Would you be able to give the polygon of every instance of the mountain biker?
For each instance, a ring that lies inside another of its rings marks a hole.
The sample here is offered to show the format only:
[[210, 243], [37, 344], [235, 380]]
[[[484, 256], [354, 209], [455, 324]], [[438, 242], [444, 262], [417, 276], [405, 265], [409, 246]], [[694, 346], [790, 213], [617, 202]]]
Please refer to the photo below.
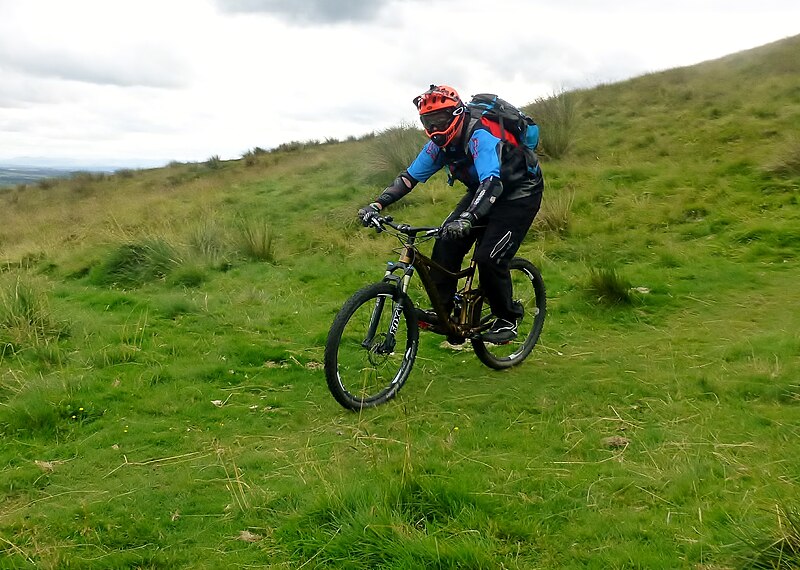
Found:
[[[457, 272], [473, 244], [477, 241], [474, 258], [477, 263], [481, 283], [495, 319], [490, 328], [480, 336], [484, 341], [492, 343], [508, 342], [517, 336], [517, 321], [523, 314], [513, 301], [509, 264], [519, 248], [540, 207], [544, 183], [536, 154], [524, 151], [511, 134], [504, 132], [487, 119], [473, 118], [454, 88], [444, 85], [431, 85], [429, 89], [414, 99], [425, 132], [429, 139], [411, 165], [396, 178], [373, 202], [359, 210], [358, 214], [365, 227], [387, 206], [404, 197], [420, 182], [424, 182], [442, 168], [447, 168], [450, 184], [459, 179], [468, 190], [443, 223], [441, 235], [434, 244], [431, 259], [448, 271]], [[434, 268], [431, 276], [448, 313], [452, 312], [457, 280]], [[418, 312], [419, 320], [436, 326], [439, 317], [431, 310]]]

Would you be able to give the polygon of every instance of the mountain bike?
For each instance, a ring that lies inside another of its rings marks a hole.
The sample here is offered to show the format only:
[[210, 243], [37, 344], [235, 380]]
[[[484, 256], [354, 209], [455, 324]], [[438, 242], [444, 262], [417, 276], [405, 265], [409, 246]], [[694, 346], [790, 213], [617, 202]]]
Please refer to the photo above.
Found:
[[[494, 318], [476, 277], [477, 263], [472, 258], [467, 267], [455, 273], [447, 271], [420, 251], [418, 245], [439, 236], [442, 227], [417, 227], [394, 223], [392, 216], [374, 218], [371, 222], [379, 232], [384, 231], [398, 239], [401, 244], [398, 261], [388, 261], [383, 279], [360, 289], [346, 301], [334, 319], [326, 341], [324, 367], [328, 388], [335, 399], [345, 408], [356, 411], [384, 403], [394, 397], [407, 380], [414, 364], [419, 344], [419, 323], [414, 304], [408, 293], [411, 279], [417, 272], [438, 318], [438, 324], [427, 328], [432, 332], [446, 336], [449, 342], [457, 345], [470, 341], [478, 359], [488, 367], [499, 370], [520, 364], [532, 351], [541, 333], [546, 313], [546, 299], [545, 286], [540, 272], [530, 261], [516, 257], [510, 263], [515, 307], [522, 315], [518, 321], [518, 337], [513, 341], [502, 344], [491, 344], [481, 339], [481, 333], [489, 328]], [[434, 267], [464, 282], [455, 295], [452, 312], [448, 312], [432, 281], [430, 270]]]

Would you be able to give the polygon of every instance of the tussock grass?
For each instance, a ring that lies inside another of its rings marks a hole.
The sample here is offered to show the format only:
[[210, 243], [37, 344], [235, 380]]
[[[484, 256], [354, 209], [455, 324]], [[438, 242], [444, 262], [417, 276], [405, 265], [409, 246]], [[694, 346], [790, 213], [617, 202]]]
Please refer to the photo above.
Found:
[[19, 277], [12, 279], [4, 279], [0, 286], [0, 346], [5, 354], [8, 350], [12, 353], [28, 348], [42, 347], [68, 334], [68, 324], [55, 318], [49, 304], [46, 293], [34, 283]]
[[378, 134], [372, 141], [369, 157], [369, 171], [376, 180], [383, 179], [387, 181], [383, 184], [387, 184], [399, 173], [406, 169], [416, 157], [427, 140], [422, 131], [413, 125], [407, 124], [402, 124], [398, 126], [387, 129]]
[[114, 176], [123, 179], [130, 179], [136, 177], [138, 170], [129, 168], [124, 168], [118, 170], [114, 172]]
[[748, 570], [788, 570], [800, 568], [800, 511], [794, 505], [776, 505], [777, 525], [771, 536], [767, 536], [763, 529], [756, 531], [749, 531], [740, 538], [741, 546], [747, 553], [740, 555], [742, 562], [741, 568]]
[[575, 198], [575, 191], [569, 187], [566, 188], [546, 189], [544, 193], [541, 208], [534, 221], [533, 230], [537, 232], [550, 233], [557, 235], [568, 235], [570, 228], [572, 216], [572, 209]]
[[45, 382], [38, 382], [36, 390], [27, 390], [21, 391], [0, 412], [0, 430], [5, 434], [17, 436], [29, 436], [39, 434], [49, 435], [55, 433], [65, 418], [66, 407], [60, 405], [66, 398], [62, 384], [49, 379]]
[[89, 276], [91, 282], [98, 285], [128, 287], [137, 287], [153, 281], [164, 279], [181, 261], [175, 247], [163, 239], [157, 238], [149, 238], [136, 243], [126, 243], [118, 246], [106, 254], [105, 258], [97, 265], [91, 269]]
[[247, 151], [242, 155], [242, 157], [245, 166], [253, 166], [257, 164], [259, 160], [259, 158], [267, 154], [266, 150], [259, 147], [255, 147]]
[[231, 240], [228, 228], [213, 215], [204, 216], [197, 222], [190, 225], [187, 230], [187, 243], [190, 254], [201, 259], [215, 267], [225, 266], [229, 264], [232, 256], [230, 244]]
[[573, 145], [577, 129], [578, 109], [578, 96], [576, 92], [567, 91], [563, 89], [547, 97], [539, 98], [523, 109], [536, 121], [540, 128], [540, 152], [544, 158], [557, 159], [564, 157]]
[[214, 155], [205, 161], [204, 165], [208, 168], [214, 170], [220, 169], [224, 163], [218, 155]]
[[622, 276], [616, 268], [607, 266], [603, 267], [594, 266], [589, 268], [589, 274], [586, 289], [591, 298], [600, 303], [612, 305], [628, 305], [632, 303], [633, 299], [631, 292], [632, 285], [629, 280]]
[[263, 261], [271, 263], [275, 263], [275, 246], [273, 233], [266, 221], [259, 219], [253, 219], [248, 217], [240, 216], [237, 222], [237, 226], [239, 233], [239, 245], [242, 252], [247, 258], [258, 261]]
[[770, 173], [785, 177], [796, 177], [800, 176], [800, 141], [796, 140], [791, 140], [785, 148], [777, 153], [778, 154], [765, 169]]

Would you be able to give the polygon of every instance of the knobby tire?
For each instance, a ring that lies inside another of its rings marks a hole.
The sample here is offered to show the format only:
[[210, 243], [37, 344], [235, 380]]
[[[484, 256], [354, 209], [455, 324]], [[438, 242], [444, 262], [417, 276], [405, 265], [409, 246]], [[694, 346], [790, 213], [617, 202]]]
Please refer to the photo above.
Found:
[[[518, 337], [510, 343], [497, 345], [485, 342], [478, 337], [471, 340], [476, 355], [482, 363], [493, 369], [500, 370], [520, 364], [530, 354], [537, 342], [542, 330], [546, 313], [546, 292], [544, 282], [539, 271], [530, 261], [520, 258], [514, 258], [510, 264], [513, 286], [513, 295], [515, 302], [523, 303], [524, 315], [518, 323]], [[487, 322], [492, 319], [488, 305], [484, 304], [481, 319]], [[480, 309], [476, 313], [481, 314]]]
[[[369, 285], [359, 290], [348, 299], [334, 319], [326, 341], [325, 354], [325, 372], [328, 388], [337, 402], [346, 408], [355, 411], [382, 404], [394, 397], [406, 381], [412, 369], [419, 344], [419, 332], [413, 303], [407, 296], [399, 291], [394, 283], [382, 282]], [[387, 341], [393, 309], [402, 300], [402, 311], [397, 328], [396, 344]], [[370, 324], [380, 298], [384, 300], [373, 334], [370, 333]]]

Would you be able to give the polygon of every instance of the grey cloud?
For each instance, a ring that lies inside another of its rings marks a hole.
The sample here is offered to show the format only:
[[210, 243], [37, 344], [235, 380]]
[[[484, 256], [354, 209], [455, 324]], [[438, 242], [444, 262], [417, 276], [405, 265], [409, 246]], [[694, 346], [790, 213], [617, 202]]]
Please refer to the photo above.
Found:
[[217, 0], [217, 4], [223, 11], [237, 13], [268, 13], [301, 24], [316, 24], [367, 21], [374, 20], [383, 7], [389, 4], [393, 0], [235, 0]]
[[555, 90], [583, 87], [605, 81], [616, 81], [629, 77], [642, 70], [641, 64], [636, 57], [628, 54], [605, 52], [600, 56], [588, 55], [571, 46], [551, 44], [547, 46], [520, 46], [519, 52], [509, 60], [517, 62], [517, 66], [510, 66], [507, 61], [498, 61], [497, 72], [509, 75], [517, 73], [534, 81], [552, 85]]
[[432, 84], [447, 84], [457, 90], [462, 97], [469, 95], [464, 92], [476, 61], [468, 57], [448, 57], [446, 65], [421, 53], [425, 46], [414, 47], [410, 45], [409, 50], [411, 56], [407, 61], [395, 62], [397, 71], [396, 76], [401, 78], [401, 84], [406, 90], [409, 109], [414, 109], [412, 102], [413, 98], [425, 91]]
[[90, 55], [63, 50], [52, 50], [37, 48], [30, 46], [13, 46], [0, 40], [0, 67], [4, 66], [26, 75], [67, 80], [95, 84], [128, 87], [136, 86], [162, 88], [174, 88], [183, 86], [186, 82], [181, 65], [169, 54], [146, 48], [133, 49], [123, 53], [94, 53]]
[[57, 100], [55, 96], [48, 90], [43, 90], [40, 85], [33, 85], [32, 82], [20, 81], [15, 78], [12, 80], [7, 79], [10, 75], [7, 71], [3, 71], [4, 80], [0, 85], [0, 109], [8, 109], [23, 108], [32, 103], [51, 103]]

